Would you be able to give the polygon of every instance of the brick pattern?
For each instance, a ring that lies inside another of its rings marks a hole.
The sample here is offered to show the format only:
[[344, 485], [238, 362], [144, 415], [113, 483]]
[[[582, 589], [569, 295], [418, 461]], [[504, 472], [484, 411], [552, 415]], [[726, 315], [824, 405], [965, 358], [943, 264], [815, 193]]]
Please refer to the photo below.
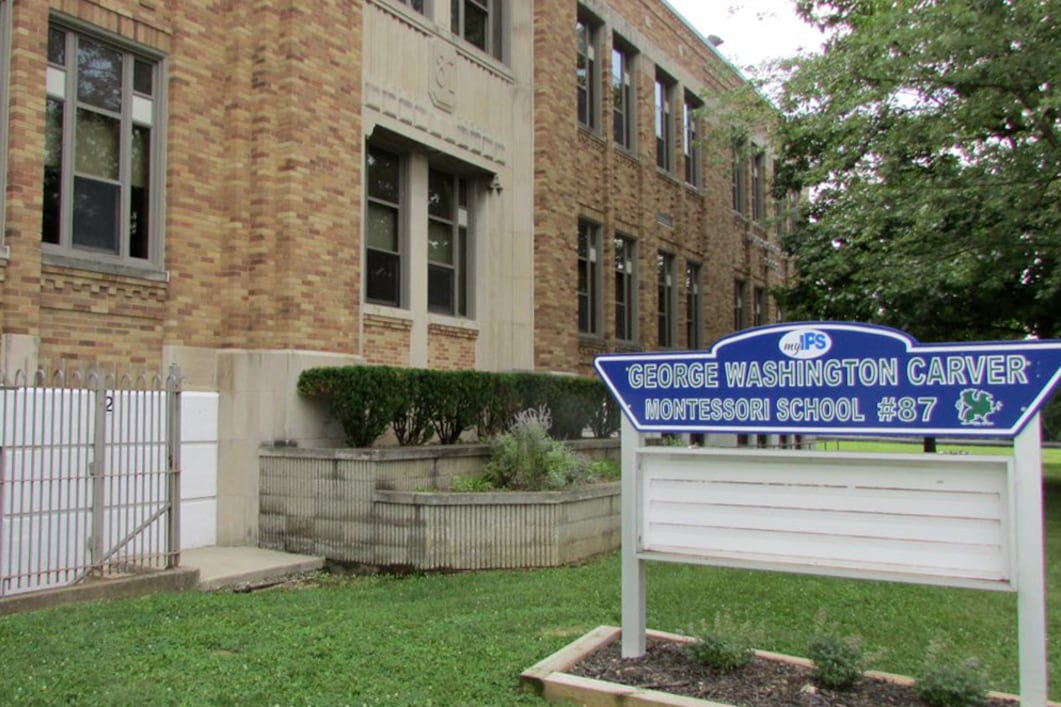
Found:
[[366, 314], [364, 318], [364, 336], [365, 342], [364, 355], [367, 362], [372, 364], [405, 366], [409, 365], [411, 321], [407, 319], [394, 318], [371, 314]]
[[476, 343], [479, 333], [475, 330], [432, 323], [428, 327], [428, 366], [433, 369], [446, 370], [459, 370], [474, 369], [476, 362]]
[[[536, 229], [535, 295], [536, 333], [535, 359], [537, 368], [589, 374], [593, 355], [618, 350], [649, 350], [657, 348], [657, 251], [675, 253], [678, 284], [677, 347], [686, 347], [684, 268], [688, 259], [702, 264], [703, 326], [705, 344], [733, 330], [733, 281], [739, 277], [752, 287], [780, 285], [787, 273], [774, 235], [732, 211], [729, 148], [708, 142], [702, 146], [702, 189], [684, 185], [683, 136], [680, 105], [673, 112], [676, 149], [674, 173], [666, 174], [657, 169], [655, 155], [653, 85], [657, 60], [670, 73], [694, 78], [690, 90], [715, 94], [738, 84], [740, 77], [711, 51], [699, 37], [658, 0], [585, 0], [588, 8], [603, 18], [597, 50], [600, 84], [602, 127], [598, 135], [579, 128], [576, 119], [575, 35], [572, 29], [577, 6], [575, 1], [536, 3], [535, 121]], [[591, 340], [579, 335], [577, 324], [577, 217], [591, 218], [603, 225], [603, 337]], [[635, 81], [636, 139], [633, 153], [620, 149], [612, 139], [610, 75], [612, 29], [637, 47], [631, 78]], [[632, 345], [614, 340], [614, 251], [610, 240], [617, 232], [638, 239], [638, 340]]]

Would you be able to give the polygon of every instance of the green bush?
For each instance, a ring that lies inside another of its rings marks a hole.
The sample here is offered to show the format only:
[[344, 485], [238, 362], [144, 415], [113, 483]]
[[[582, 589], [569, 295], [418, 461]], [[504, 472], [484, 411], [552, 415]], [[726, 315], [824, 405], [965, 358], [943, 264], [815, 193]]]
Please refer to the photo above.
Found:
[[814, 663], [812, 678], [818, 685], [832, 689], [845, 690], [853, 689], [862, 679], [866, 668], [866, 660], [860, 640], [856, 637], [850, 636], [842, 638], [831, 633], [824, 633], [813, 639], [808, 650], [808, 656]]
[[430, 419], [430, 423], [441, 444], [447, 445], [456, 443], [464, 431], [476, 426], [479, 422], [490, 391], [488, 383], [489, 375], [475, 371], [439, 371], [423, 370], [421, 375], [422, 397]]
[[431, 424], [431, 410], [424, 394], [426, 388], [424, 370], [420, 369], [397, 369], [401, 400], [392, 419], [391, 427], [399, 444], [403, 446], [415, 446], [424, 444], [431, 438], [433, 431]]
[[688, 644], [687, 650], [691, 657], [702, 665], [726, 672], [734, 671], [748, 664], [754, 656], [754, 647], [761, 638], [761, 632], [749, 623], [737, 624], [728, 612], [721, 612], [716, 614], [712, 623], [703, 622], [697, 627], [690, 627], [689, 634], [695, 640]]
[[611, 459], [599, 459], [591, 462], [589, 466], [589, 474], [591, 478], [609, 481], [618, 481], [621, 477], [621, 465], [619, 461]]
[[520, 401], [516, 383], [516, 377], [512, 374], [497, 373], [488, 375], [489, 379], [486, 384], [489, 390], [481, 412], [477, 428], [479, 440], [486, 440], [494, 438], [510, 429], [514, 417], [520, 410]]
[[929, 647], [924, 676], [916, 682], [915, 688], [920, 698], [931, 707], [974, 707], [984, 704], [987, 698], [987, 685], [977, 660], [973, 658], [960, 660], [948, 654], [944, 645], [934, 641]]
[[456, 476], [451, 479], [450, 490], [454, 492], [485, 492], [494, 490], [493, 486], [484, 476]]
[[350, 366], [308, 369], [299, 376], [298, 389], [300, 394], [323, 400], [329, 415], [338, 421], [343, 430], [347, 444], [356, 447], [369, 447], [385, 432], [403, 403], [402, 386], [399, 381], [399, 369], [383, 366]]
[[491, 460], [483, 467], [483, 478], [495, 488], [535, 491], [560, 489], [583, 480], [587, 476], [588, 465], [585, 459], [576, 454], [561, 442], [550, 438], [547, 432], [550, 422], [548, 412], [543, 408], [520, 412], [510, 431], [501, 435], [493, 442]]

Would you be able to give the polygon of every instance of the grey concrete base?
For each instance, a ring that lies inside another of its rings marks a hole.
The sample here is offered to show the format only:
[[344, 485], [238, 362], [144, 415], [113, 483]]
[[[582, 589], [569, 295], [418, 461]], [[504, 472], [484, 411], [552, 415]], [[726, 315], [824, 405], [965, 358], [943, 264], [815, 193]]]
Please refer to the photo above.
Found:
[[264, 583], [303, 573], [321, 569], [324, 565], [324, 558], [276, 551], [253, 547], [235, 547], [217, 546], [185, 550], [182, 554], [181, 565], [196, 568], [199, 574], [198, 589], [208, 591], [243, 585]]
[[175, 569], [128, 576], [92, 580], [76, 585], [0, 598], [0, 615], [47, 608], [74, 603], [127, 598], [162, 592], [182, 591], [196, 588], [199, 581], [199, 570], [188, 567], [180, 567]]

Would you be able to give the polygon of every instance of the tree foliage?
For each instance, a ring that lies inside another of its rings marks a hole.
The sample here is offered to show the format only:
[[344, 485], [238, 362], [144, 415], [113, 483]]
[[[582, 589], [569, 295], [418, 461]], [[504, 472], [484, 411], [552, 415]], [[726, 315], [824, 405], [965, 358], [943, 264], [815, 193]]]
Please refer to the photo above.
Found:
[[799, 282], [778, 295], [790, 319], [841, 319], [883, 323], [909, 331], [924, 340], [996, 339], [1061, 335], [1061, 51], [1061, 0], [797, 0], [800, 15], [821, 27], [828, 36], [823, 54], [794, 59], [780, 98], [783, 161], [775, 183], [775, 197], [797, 190], [809, 195], [805, 213], [783, 244], [798, 262]]

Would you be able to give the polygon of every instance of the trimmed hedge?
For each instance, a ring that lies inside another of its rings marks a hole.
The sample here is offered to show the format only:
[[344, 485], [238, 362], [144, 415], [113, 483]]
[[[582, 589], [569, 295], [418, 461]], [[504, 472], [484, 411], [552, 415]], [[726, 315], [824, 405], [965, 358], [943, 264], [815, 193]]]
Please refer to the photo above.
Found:
[[348, 444], [357, 447], [369, 447], [390, 427], [401, 445], [420, 445], [435, 436], [441, 444], [454, 444], [466, 430], [475, 429], [481, 439], [494, 437], [508, 430], [515, 415], [522, 410], [546, 407], [551, 414], [550, 436], [557, 439], [578, 439], [587, 428], [596, 437], [608, 437], [618, 431], [620, 422], [618, 407], [598, 379], [535, 373], [498, 373], [479, 371], [441, 371], [383, 366], [350, 366], [307, 369], [301, 374], [298, 384], [299, 393], [325, 402], [329, 415], [341, 424]]

